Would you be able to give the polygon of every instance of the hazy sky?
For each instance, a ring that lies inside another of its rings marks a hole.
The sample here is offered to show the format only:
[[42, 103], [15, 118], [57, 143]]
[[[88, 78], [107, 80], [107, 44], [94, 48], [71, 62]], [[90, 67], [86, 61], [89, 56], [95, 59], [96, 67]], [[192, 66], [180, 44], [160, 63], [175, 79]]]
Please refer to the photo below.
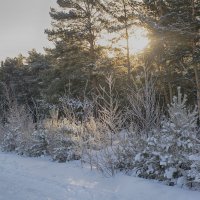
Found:
[[34, 48], [42, 53], [44, 46], [49, 46], [49, 41], [48, 43], [47, 37], [44, 33], [44, 29], [50, 27], [51, 19], [49, 15], [50, 7], [55, 7], [56, 3], [56, 0], [0, 0], [0, 60], [4, 59], [7, 57], [12, 57], [16, 56], [20, 53], [27, 56], [27, 51]]

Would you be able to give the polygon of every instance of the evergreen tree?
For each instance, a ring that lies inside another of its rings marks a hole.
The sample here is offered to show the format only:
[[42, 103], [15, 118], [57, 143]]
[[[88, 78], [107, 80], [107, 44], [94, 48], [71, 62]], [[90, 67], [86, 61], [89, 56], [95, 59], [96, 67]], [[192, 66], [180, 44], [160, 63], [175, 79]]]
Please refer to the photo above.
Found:
[[78, 0], [58, 0], [59, 10], [51, 9], [50, 15], [53, 20], [53, 26], [51, 30], [46, 30], [46, 32], [50, 41], [54, 42], [55, 48], [47, 50], [50, 57], [53, 58], [53, 68], [51, 69], [51, 73], [54, 80], [54, 87], [50, 87], [50, 91], [54, 88], [60, 94], [55, 96], [54, 100], [61, 94], [71, 91], [76, 95], [80, 95], [85, 90], [85, 86], [88, 85], [87, 92], [96, 87], [97, 83], [97, 79], [96, 75], [98, 70], [97, 69], [99, 66], [99, 59], [102, 54], [102, 48], [96, 45], [96, 41], [98, 38], [103, 27], [101, 25], [102, 13], [98, 12], [95, 1], [93, 0], [86, 0], [82, 1]]
[[134, 33], [133, 28], [134, 26], [138, 26], [140, 24], [137, 17], [134, 14], [133, 8], [138, 9], [141, 5], [142, 4], [137, 1], [123, 0], [118, 0], [114, 1], [110, 0], [100, 0], [102, 1], [98, 1], [98, 6], [108, 14], [105, 17], [104, 23], [106, 24], [107, 31], [113, 33], [118, 33], [119, 35], [117, 40], [124, 39], [125, 39], [126, 43], [125, 48], [126, 56], [126, 61], [124, 65], [127, 67], [127, 78], [130, 85], [132, 69], [130, 50], [130, 42], [131, 28]]
[[[199, 11], [200, 5], [199, 1], [193, 0], [180, 0], [176, 1], [170, 0], [156, 0], [152, 1], [144, 1], [145, 4], [148, 11], [148, 17], [142, 20], [147, 22], [148, 26], [152, 31], [152, 42], [151, 57], [149, 60], [156, 62], [157, 66], [157, 70], [162, 80], [166, 80], [166, 82], [169, 92], [169, 98], [168, 102], [172, 101], [173, 91], [177, 84], [181, 84], [186, 89], [190, 90], [190, 94], [192, 96], [194, 96], [194, 91], [191, 92], [191, 83], [194, 84], [192, 87], [195, 87], [198, 103], [198, 107], [200, 107], [199, 96], [199, 72], [199, 56], [199, 30], [200, 26], [199, 19]], [[165, 96], [167, 97], [167, 93]]]
[[7, 58], [4, 62], [3, 66], [0, 70], [1, 78], [1, 82], [3, 86], [3, 95], [5, 95], [5, 90], [9, 91], [10, 94], [8, 95], [12, 95], [12, 98], [16, 98], [19, 103], [25, 103], [27, 99], [27, 90], [25, 82], [25, 78], [27, 75], [27, 70], [24, 66], [24, 62], [25, 58], [21, 55], [17, 56], [19, 57], [11, 58]]
[[101, 13], [99, 13], [95, 6], [95, 0], [58, 0], [57, 2], [61, 9], [62, 10], [51, 9], [50, 15], [54, 21], [52, 30], [46, 30], [50, 40], [54, 41], [58, 41], [63, 40], [65, 41], [73, 39], [80, 43], [84, 45], [85, 48], [89, 49], [91, 56], [94, 57], [95, 55], [96, 40], [101, 29]]
[[46, 56], [40, 53], [39, 53], [34, 49], [32, 49], [32, 50], [28, 52], [28, 56], [26, 59], [26, 67], [28, 71], [28, 75], [26, 78], [26, 84], [29, 89], [30, 99], [34, 99], [34, 101], [41, 100], [43, 93], [42, 95], [43, 89], [44, 91], [46, 87], [43, 79], [43, 74], [46, 74], [47, 71], [50, 67], [50, 62]]

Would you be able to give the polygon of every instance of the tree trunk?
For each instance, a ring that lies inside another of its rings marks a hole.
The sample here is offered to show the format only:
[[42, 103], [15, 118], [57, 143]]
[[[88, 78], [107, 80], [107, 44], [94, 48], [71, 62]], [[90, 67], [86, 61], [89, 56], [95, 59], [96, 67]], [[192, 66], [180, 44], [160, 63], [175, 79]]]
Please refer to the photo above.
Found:
[[[198, 109], [199, 121], [200, 119], [200, 76], [199, 74], [200, 70], [199, 72], [200, 68], [199, 70], [200, 66], [199, 63], [195, 63], [194, 61], [193, 71], [194, 70], [196, 84], [197, 94], [197, 101]], [[195, 20], [195, 1], [193, 0], [191, 2], [192, 6], [191, 4], [192, 10], [192, 19], [194, 23]], [[193, 57], [195, 52], [196, 43], [195, 39], [193, 39]], [[198, 33], [200, 30], [199, 28], [197, 31]], [[196, 31], [195, 29], [194, 31]]]
[[128, 27], [127, 20], [127, 13], [125, 0], [123, 0], [124, 14], [125, 22], [124, 20], [125, 25], [125, 29], [126, 45], [127, 61], [128, 77], [128, 83], [132, 82], [131, 81], [131, 67], [130, 58], [130, 54], [129, 39]]
[[200, 79], [199, 74], [198, 65], [196, 65], [192, 68], [194, 68], [195, 77], [197, 90], [197, 102], [198, 108], [199, 120], [200, 118]]

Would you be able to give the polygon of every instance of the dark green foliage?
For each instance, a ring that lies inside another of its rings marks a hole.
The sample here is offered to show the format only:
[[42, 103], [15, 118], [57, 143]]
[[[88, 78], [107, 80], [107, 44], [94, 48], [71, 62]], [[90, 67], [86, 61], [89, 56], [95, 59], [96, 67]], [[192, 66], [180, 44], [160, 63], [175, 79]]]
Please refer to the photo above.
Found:
[[[97, 87], [98, 75], [101, 72], [102, 68], [108, 68], [110, 63], [108, 59], [103, 58], [103, 49], [95, 43], [96, 42], [102, 29], [102, 25], [101, 21], [102, 17], [102, 13], [97, 11], [98, 9], [94, 0], [86, 0], [82, 1], [76, 0], [71, 1], [59, 0], [57, 2], [59, 6], [59, 10], [51, 9], [50, 15], [53, 20], [53, 26], [51, 30], [47, 30], [45, 31], [48, 36], [49, 40], [54, 42], [55, 46], [53, 49], [47, 49], [47, 52], [52, 62], [52, 67], [44, 75], [45, 83], [51, 83], [45, 89], [44, 91], [47, 101], [55, 103], [62, 96], [67, 94], [80, 98], [82, 98], [86, 93], [91, 95], [92, 91]], [[99, 59], [105, 59], [104, 63]]]
[[[106, 74], [113, 74], [116, 79], [116, 88], [119, 92], [119, 96], [126, 102], [126, 91], [127, 81], [129, 78], [128, 87], [134, 87], [140, 82], [144, 82], [144, 73], [140, 71], [150, 71], [156, 80], [156, 87], [160, 96], [161, 104], [165, 106], [171, 101], [177, 86], [182, 86], [188, 95], [190, 104], [197, 103], [198, 95], [200, 95], [200, 80], [199, 54], [200, 50], [199, 36], [200, 20], [200, 3], [196, 0], [155, 0], [139, 2], [132, 0], [119, 0], [115, 1], [109, 0], [57, 0], [58, 9], [51, 8], [50, 14], [52, 21], [52, 28], [45, 30], [49, 40], [54, 43], [54, 47], [50, 49], [45, 48], [45, 55], [38, 53], [32, 49], [26, 59], [21, 55], [15, 58], [8, 58], [1, 64], [0, 73], [0, 92], [1, 110], [5, 110], [7, 102], [6, 89], [21, 104], [28, 104], [31, 108], [43, 105], [47, 107], [51, 104], [57, 104], [63, 95], [77, 97], [81, 99], [86, 95], [90, 97], [96, 92], [100, 84], [104, 85]], [[131, 56], [129, 50], [129, 35], [135, 25], [140, 25], [146, 27], [149, 31], [149, 37], [151, 40], [149, 47], [141, 57]], [[120, 33], [119, 39], [125, 37], [127, 42], [124, 52], [110, 47], [106, 48], [101, 47], [98, 43], [98, 39], [107, 32]], [[114, 50], [116, 54], [114, 57], [108, 57]]]
[[177, 86], [182, 86], [191, 98], [190, 99], [193, 104], [198, 94], [199, 86], [199, 76], [200, 74], [198, 61], [199, 57], [199, 28], [200, 30], [199, 12], [200, 2], [195, 0], [180, 0], [176, 1], [170, 0], [155, 0], [151, 1], [144, 1], [147, 10], [148, 16], [143, 18], [147, 25], [151, 31], [151, 47], [147, 56], [147, 62], [150, 70], [155, 70], [157, 73], [158, 80], [163, 86], [161, 90], [165, 99], [165, 103], [169, 103], [171, 101]]

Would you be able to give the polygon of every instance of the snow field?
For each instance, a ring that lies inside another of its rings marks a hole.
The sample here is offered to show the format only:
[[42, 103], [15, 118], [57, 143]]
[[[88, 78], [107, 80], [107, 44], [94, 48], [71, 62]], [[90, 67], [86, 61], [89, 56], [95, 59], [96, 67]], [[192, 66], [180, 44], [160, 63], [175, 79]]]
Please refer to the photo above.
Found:
[[172, 199], [179, 200], [200, 200], [200, 193], [175, 187], [170, 187], [151, 181], [127, 176], [120, 174], [112, 178], [105, 178], [100, 173], [93, 171], [86, 167], [82, 168], [79, 162], [71, 162], [62, 164], [49, 161], [48, 158], [26, 158], [13, 154], [4, 153], [0, 152], [0, 200], [104, 200], [168, 200]]

